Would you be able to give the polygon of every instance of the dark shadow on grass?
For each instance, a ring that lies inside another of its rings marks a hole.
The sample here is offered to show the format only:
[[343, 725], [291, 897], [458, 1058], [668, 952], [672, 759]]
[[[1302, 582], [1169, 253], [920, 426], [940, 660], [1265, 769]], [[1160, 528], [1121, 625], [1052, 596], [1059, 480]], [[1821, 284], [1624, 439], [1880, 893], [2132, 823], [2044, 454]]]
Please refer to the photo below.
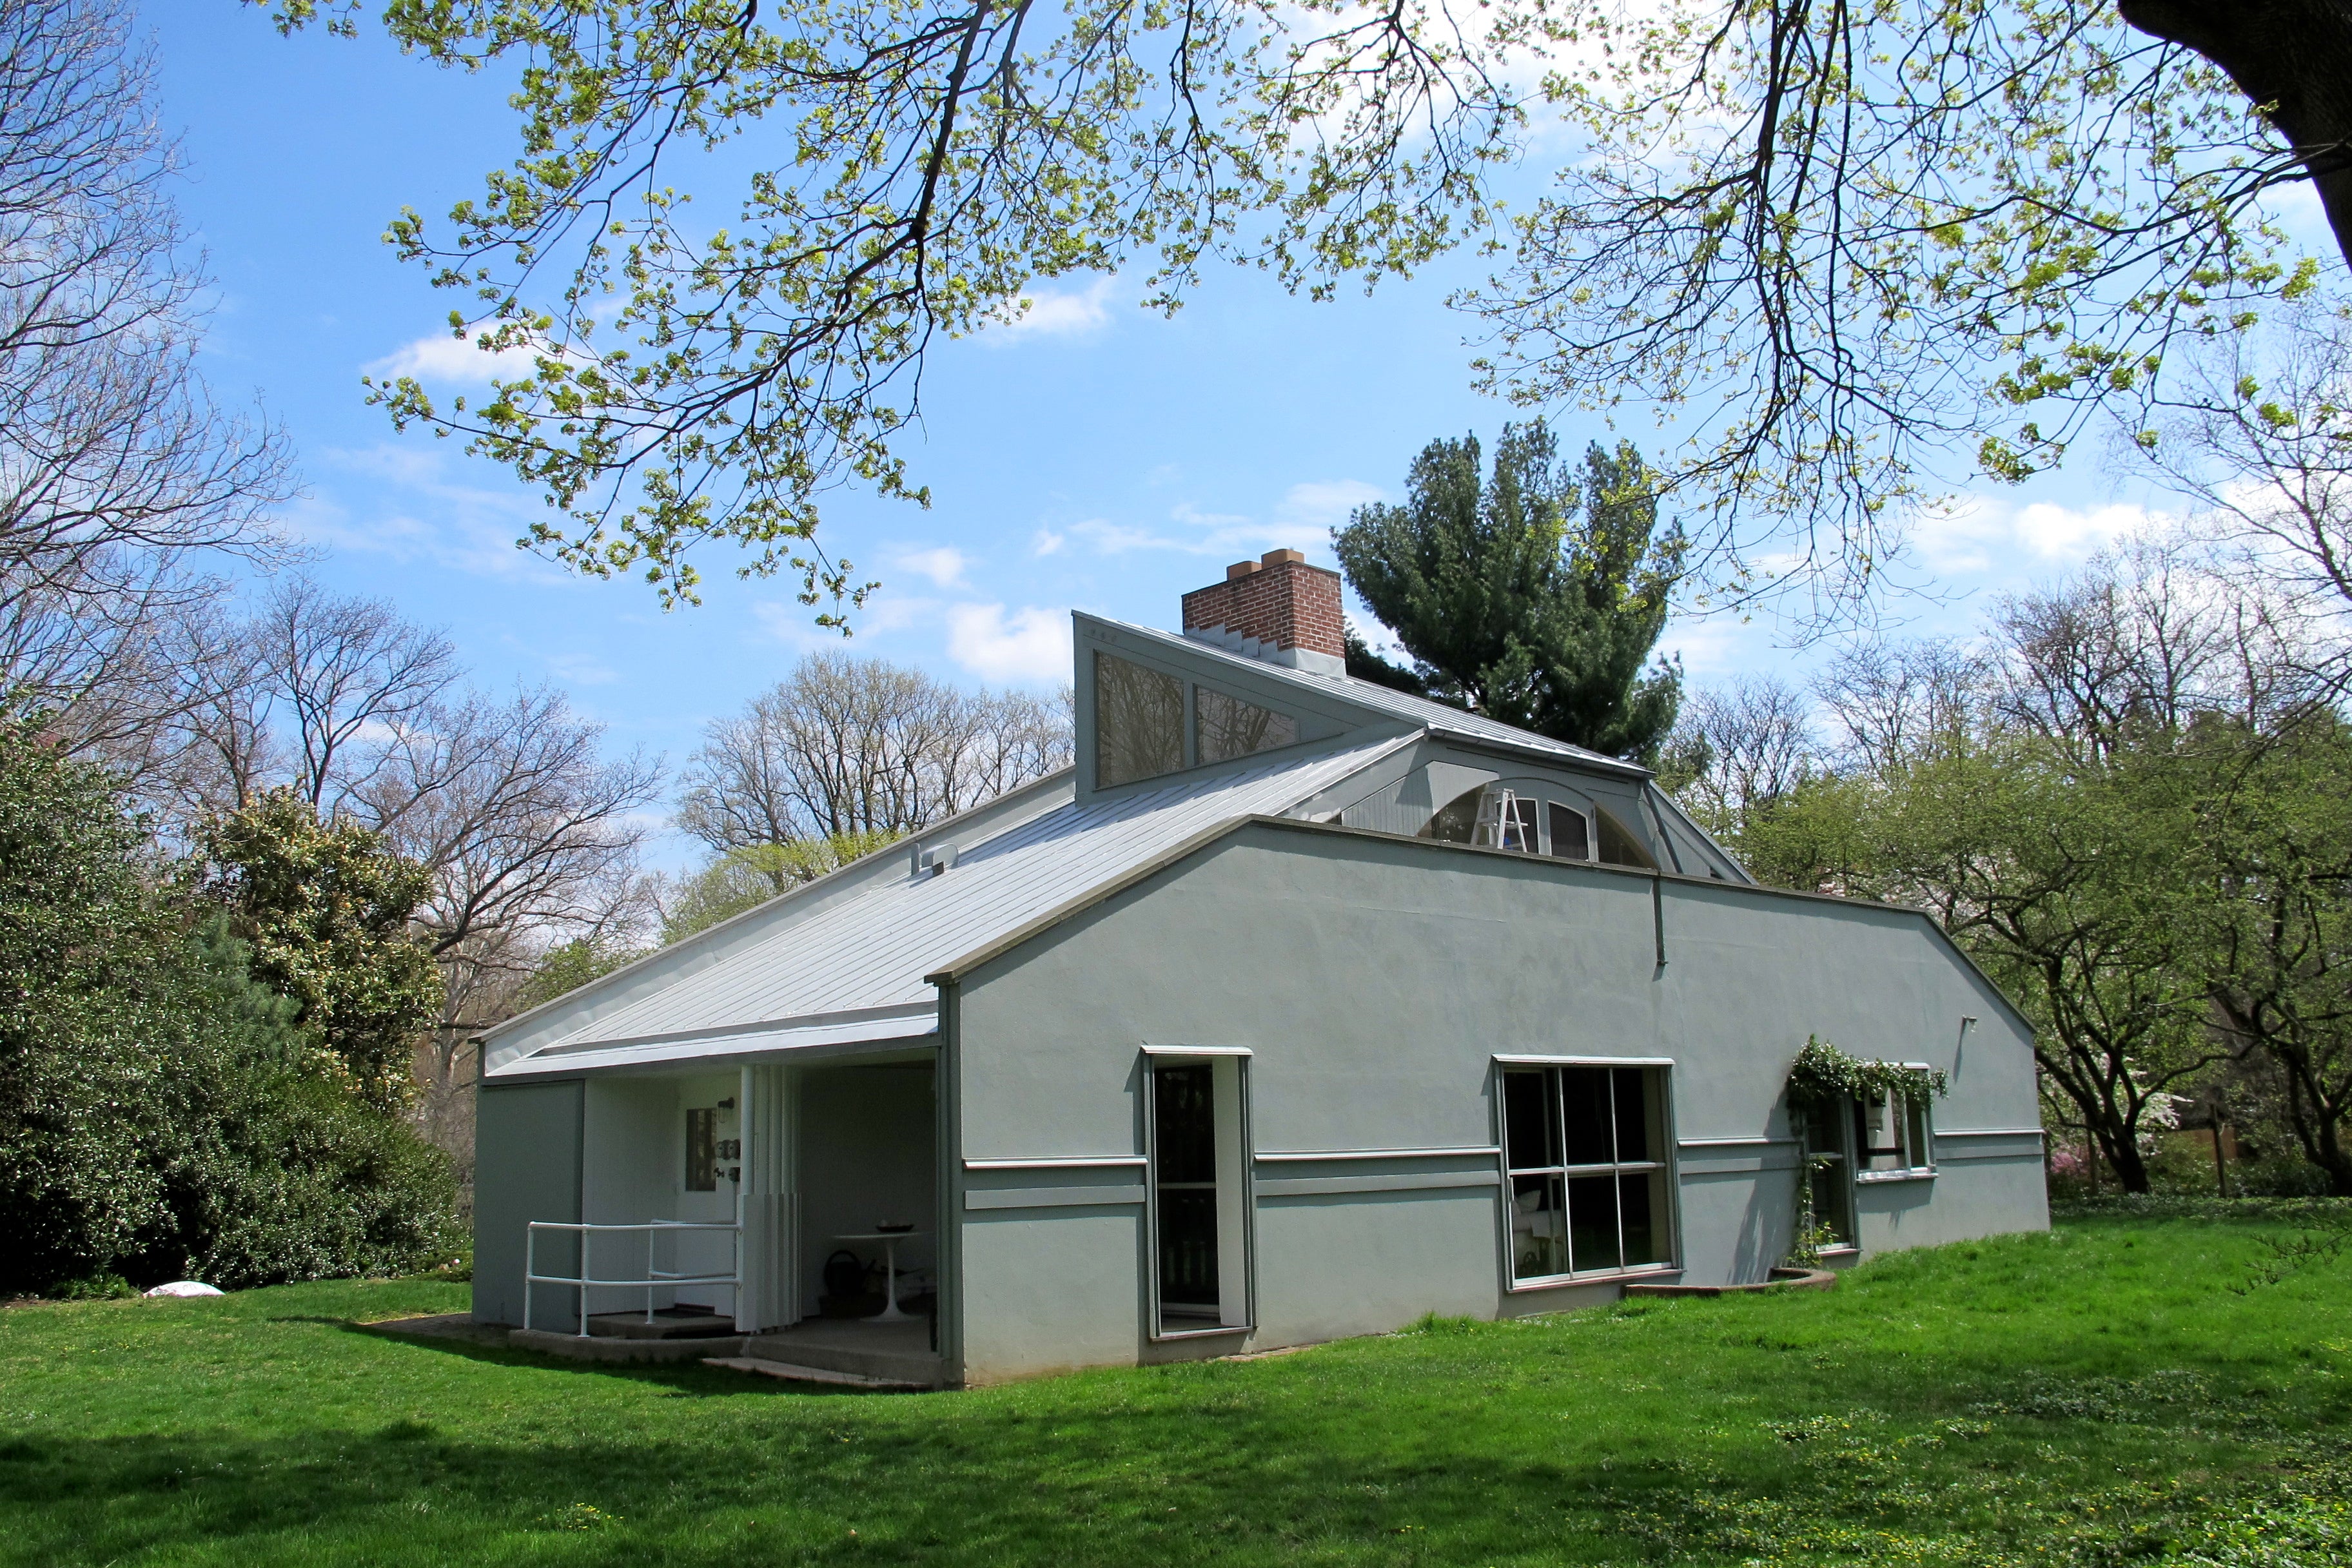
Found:
[[383, 1325], [318, 1315], [289, 1315], [268, 1320], [274, 1322], [311, 1324], [373, 1341], [484, 1363], [608, 1377], [666, 1387], [679, 1396], [700, 1398], [749, 1394], [805, 1399], [866, 1398], [897, 1394], [901, 1391], [870, 1390], [841, 1385], [794, 1382], [704, 1366], [692, 1360], [670, 1363], [593, 1362], [550, 1354], [530, 1349], [448, 1337], [406, 1334]]

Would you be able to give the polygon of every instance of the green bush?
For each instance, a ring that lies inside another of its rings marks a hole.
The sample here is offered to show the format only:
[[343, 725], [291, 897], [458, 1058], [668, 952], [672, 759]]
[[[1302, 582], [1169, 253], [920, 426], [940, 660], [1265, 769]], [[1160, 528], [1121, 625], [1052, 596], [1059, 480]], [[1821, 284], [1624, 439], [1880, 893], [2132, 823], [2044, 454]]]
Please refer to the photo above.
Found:
[[58, 753], [31, 718], [0, 710], [0, 1292], [48, 1289], [112, 1273], [142, 1284], [191, 1277], [230, 1287], [397, 1269], [448, 1252], [457, 1199], [448, 1163], [391, 1115], [367, 1108], [321, 1069], [319, 1046], [295, 1022], [299, 1005], [252, 979], [249, 952], [217, 911], [199, 921], [159, 895], [140, 826], [125, 817], [103, 771]]

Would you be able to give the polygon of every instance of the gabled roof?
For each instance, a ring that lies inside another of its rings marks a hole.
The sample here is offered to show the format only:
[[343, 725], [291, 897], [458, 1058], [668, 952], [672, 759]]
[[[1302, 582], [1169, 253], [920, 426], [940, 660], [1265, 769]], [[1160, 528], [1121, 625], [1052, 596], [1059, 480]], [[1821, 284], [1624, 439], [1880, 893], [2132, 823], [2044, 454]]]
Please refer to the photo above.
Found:
[[1183, 656], [1224, 661], [1256, 677], [1274, 679], [1430, 731], [1433, 735], [1547, 755], [1628, 776], [1648, 778], [1651, 771], [1638, 764], [1527, 731], [1454, 707], [1342, 674], [1323, 674], [1260, 659], [1202, 638], [1182, 636], [1106, 617], [1089, 617], [1139, 637], [1161, 644]]
[[[1420, 737], [1391, 734], [1294, 749], [1256, 762], [1173, 776], [1160, 785], [1056, 806], [1010, 823], [976, 825], [976, 842], [959, 837], [953, 822], [919, 836], [924, 846], [957, 845], [957, 864], [939, 875], [915, 875], [907, 846], [880, 852], [896, 859], [898, 875], [868, 865], [864, 887], [822, 900], [823, 882], [738, 920], [767, 922], [746, 941], [743, 927], [716, 928], [644, 962], [676, 973], [617, 1005], [527, 1015], [484, 1036], [485, 1077], [539, 1076], [562, 1062], [565, 1070], [774, 1051], [806, 1044], [904, 1038], [925, 1032], [920, 1015], [935, 999], [925, 975], [1045, 915], [1084, 890], [1115, 879], [1212, 827], [1242, 816], [1281, 814]], [[624, 994], [632, 970], [598, 983]], [[562, 1033], [550, 1032], [550, 1018], [585, 1018]], [[813, 904], [806, 918], [789, 918], [794, 899]], [[698, 967], [696, 943], [709, 949]]]

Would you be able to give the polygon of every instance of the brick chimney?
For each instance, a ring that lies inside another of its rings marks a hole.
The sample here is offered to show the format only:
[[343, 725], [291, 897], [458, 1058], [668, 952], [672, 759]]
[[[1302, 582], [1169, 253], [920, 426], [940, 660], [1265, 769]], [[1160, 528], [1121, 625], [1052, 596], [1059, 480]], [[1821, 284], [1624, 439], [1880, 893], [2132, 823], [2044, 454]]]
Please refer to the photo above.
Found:
[[1183, 633], [1188, 637], [1225, 647], [1247, 656], [1318, 674], [1345, 674], [1340, 581], [1338, 573], [1308, 564], [1298, 550], [1282, 549], [1267, 552], [1261, 560], [1239, 562], [1227, 568], [1226, 580], [1182, 595]]

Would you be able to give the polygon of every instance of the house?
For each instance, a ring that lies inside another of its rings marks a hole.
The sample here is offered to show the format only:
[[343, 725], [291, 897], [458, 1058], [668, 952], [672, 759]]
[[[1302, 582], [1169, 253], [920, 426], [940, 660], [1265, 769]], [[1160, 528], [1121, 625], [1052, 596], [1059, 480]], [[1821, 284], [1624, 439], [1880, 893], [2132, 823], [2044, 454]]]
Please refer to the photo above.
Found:
[[[1183, 599], [1183, 635], [1075, 616], [1077, 766], [962, 815], [491, 1030], [483, 1037], [478, 1127], [476, 1314], [532, 1336], [720, 1333], [728, 1353], [901, 1381], [959, 1385], [1077, 1366], [1221, 1355], [1394, 1329], [1430, 1312], [1494, 1318], [1611, 1301], [1633, 1285], [1753, 1283], [1790, 1252], [1801, 1199], [1836, 1233], [1830, 1259], [2047, 1225], [2030, 1025], [1922, 912], [1761, 888], [1635, 766], [1345, 676], [1338, 578], [1281, 550]], [[1790, 1105], [1790, 1065], [1811, 1037], [1947, 1081], [1925, 1102]]]

